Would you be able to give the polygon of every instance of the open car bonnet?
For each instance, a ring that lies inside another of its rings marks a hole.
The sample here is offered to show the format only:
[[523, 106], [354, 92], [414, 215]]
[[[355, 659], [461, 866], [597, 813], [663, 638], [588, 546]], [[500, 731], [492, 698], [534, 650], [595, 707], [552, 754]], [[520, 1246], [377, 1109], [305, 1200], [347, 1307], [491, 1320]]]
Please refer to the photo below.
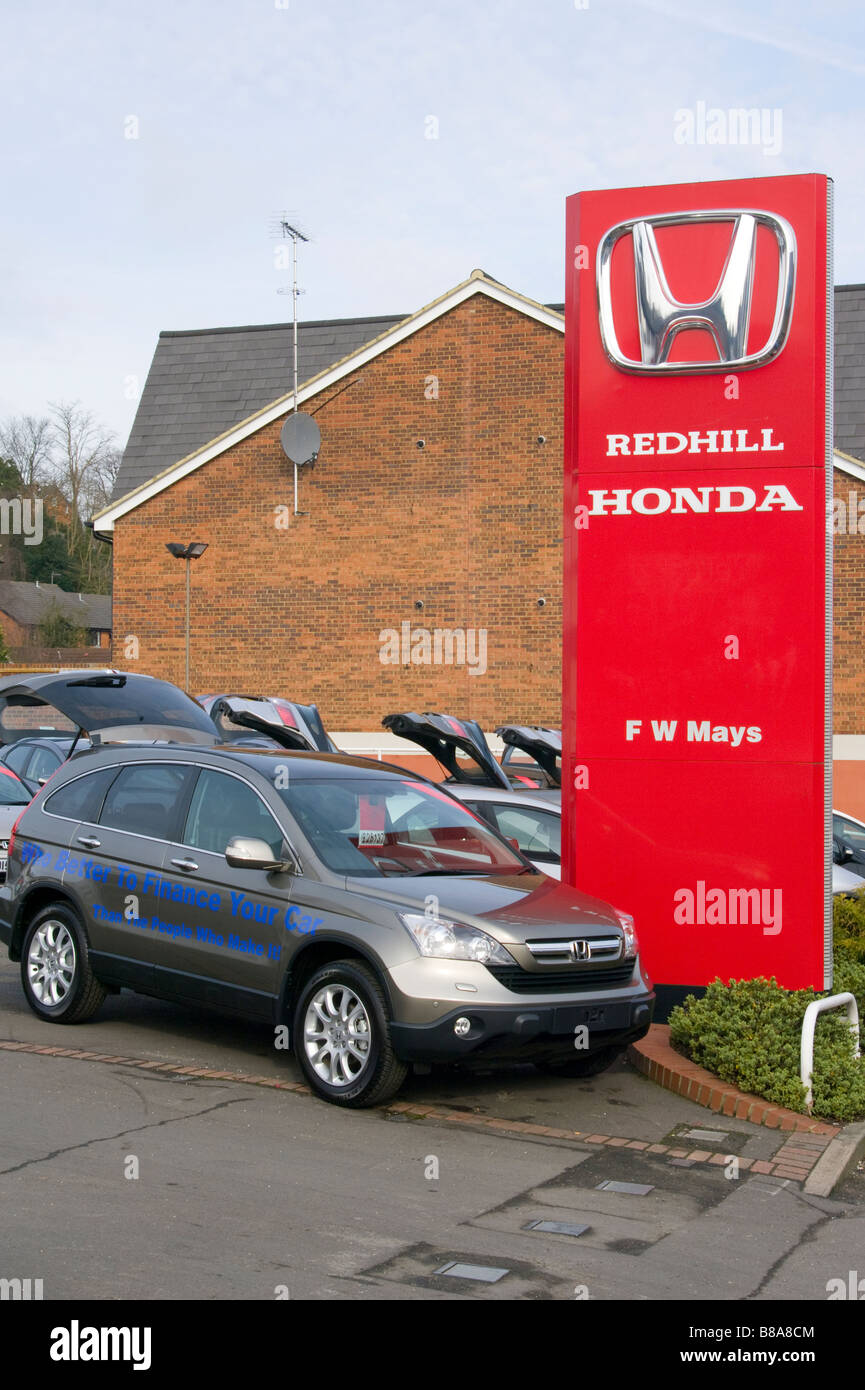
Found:
[[[393, 733], [416, 743], [435, 758], [456, 782], [496, 786], [511, 789], [510, 781], [493, 756], [478, 722], [429, 712], [422, 714], [410, 712], [385, 716], [381, 723]], [[458, 761], [458, 750], [468, 755], [471, 762], [468, 766]]]
[[22, 737], [53, 732], [72, 736], [86, 734], [92, 743], [135, 741], [166, 741], [215, 745], [217, 738], [212, 722], [193, 699], [170, 683], [143, 674], [86, 670], [16, 675], [0, 679], [0, 740], [8, 744]]
[[[508, 725], [497, 728], [496, 732], [505, 744], [525, 752], [534, 759], [545, 776], [550, 787], [558, 789], [561, 785], [561, 765], [562, 743], [561, 731], [539, 726], [523, 726]], [[518, 764], [514, 764], [512, 772], [518, 772]]]
[[231, 695], [203, 696], [201, 701], [222, 738], [229, 740], [240, 731], [248, 729], [265, 735], [283, 747], [308, 751], [339, 752], [327, 733], [317, 707], [313, 704], [303, 705], [276, 697], [255, 697]]

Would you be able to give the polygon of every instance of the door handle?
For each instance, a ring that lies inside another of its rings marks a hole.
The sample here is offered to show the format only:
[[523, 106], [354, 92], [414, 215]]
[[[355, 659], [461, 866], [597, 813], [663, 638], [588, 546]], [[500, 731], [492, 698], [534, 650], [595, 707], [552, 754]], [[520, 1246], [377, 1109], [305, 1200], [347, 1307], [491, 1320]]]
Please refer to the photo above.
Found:
[[77, 837], [79, 843], [89, 849], [95, 849], [101, 846], [100, 840], [94, 837], [86, 836], [82, 837]]
[[199, 867], [196, 862], [188, 858], [176, 858], [171, 860], [171, 863], [185, 872], [190, 872], [197, 871]]

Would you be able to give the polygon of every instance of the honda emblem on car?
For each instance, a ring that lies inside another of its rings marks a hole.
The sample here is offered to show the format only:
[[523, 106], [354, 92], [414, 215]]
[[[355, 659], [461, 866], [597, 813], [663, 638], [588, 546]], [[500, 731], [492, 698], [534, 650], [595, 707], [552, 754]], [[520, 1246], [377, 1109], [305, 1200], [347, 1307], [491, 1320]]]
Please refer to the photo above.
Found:
[[[765, 365], [781, 352], [788, 336], [795, 292], [796, 242], [793, 226], [783, 217], [760, 210], [707, 210], [683, 212], [630, 219], [612, 226], [599, 241], [596, 264], [600, 330], [605, 352], [616, 367], [627, 372], [672, 374], [726, 372]], [[732, 238], [719, 280], [708, 298], [696, 303], [682, 303], [672, 295], [655, 234], [657, 228], [688, 225], [697, 237], [702, 223], [730, 223]], [[773, 233], [778, 247], [777, 292], [773, 322], [767, 339], [756, 351], [748, 352], [758, 228], [761, 224]], [[640, 359], [627, 356], [619, 343], [613, 310], [612, 261], [614, 246], [628, 234], [632, 238]], [[711, 335], [717, 354], [709, 360], [669, 361], [670, 353], [679, 334], [695, 329]]]

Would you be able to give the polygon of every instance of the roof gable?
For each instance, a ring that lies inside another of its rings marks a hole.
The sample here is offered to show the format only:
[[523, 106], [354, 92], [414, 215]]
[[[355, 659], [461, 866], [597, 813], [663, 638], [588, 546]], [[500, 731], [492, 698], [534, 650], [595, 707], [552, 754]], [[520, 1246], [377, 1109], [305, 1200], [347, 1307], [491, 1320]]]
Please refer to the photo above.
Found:
[[[161, 335], [150, 376], [156, 371], [164, 339], [166, 343], [156, 382], [162, 377], [162, 365], [178, 399], [188, 399], [190, 393], [182, 389], [187, 382], [195, 385], [194, 400], [188, 404], [193, 412], [199, 396], [223, 407], [230, 421], [223, 432], [195, 445], [188, 453], [153, 475], [147, 459], [153, 457], [152, 441], [148, 446], [147, 418], [162, 427], [167, 417], [158, 415], [156, 391], [142, 417], [143, 397], [117, 483], [128, 489], [93, 518], [96, 531], [109, 534], [117, 520], [244, 439], [290, 411], [294, 393], [284, 392], [243, 417], [238, 402], [238, 393], [230, 379], [225, 383], [232, 402], [222, 400], [222, 387], [197, 383], [198, 371], [173, 380], [169, 356], [172, 338], [184, 340], [181, 351], [190, 366], [195, 338], [213, 338], [223, 333], [260, 333], [259, 370], [265, 375], [264, 363], [270, 348], [272, 330], [251, 329]], [[337, 361], [331, 356], [319, 371], [303, 380], [298, 392], [299, 405], [426, 326], [475, 294], [483, 294], [563, 334], [565, 321], [558, 310], [537, 303], [486, 276], [482, 271], [474, 271], [470, 278], [414, 314], [400, 320], [386, 319], [346, 320], [344, 324], [365, 325], [367, 334], [371, 327], [385, 325], [377, 335], [367, 338]], [[159, 387], [163, 406], [176, 407], [177, 403], [166, 398], [172, 394], [164, 381]], [[290, 378], [290, 369], [280, 365], [282, 386]], [[130, 470], [125, 467], [130, 447], [133, 451]], [[333, 328], [324, 323], [304, 327]], [[290, 341], [292, 327], [285, 327]], [[267, 380], [274, 379], [272, 366]]]

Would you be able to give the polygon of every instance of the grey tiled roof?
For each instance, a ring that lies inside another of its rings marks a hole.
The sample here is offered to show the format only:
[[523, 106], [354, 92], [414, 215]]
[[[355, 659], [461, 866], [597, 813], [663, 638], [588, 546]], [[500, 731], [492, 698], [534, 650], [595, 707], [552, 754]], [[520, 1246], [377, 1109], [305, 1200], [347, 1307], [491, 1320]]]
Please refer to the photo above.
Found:
[[835, 444], [838, 449], [865, 462], [865, 284], [836, 286], [834, 303], [835, 315]]
[[[160, 333], [112, 496], [123, 496], [293, 389], [292, 328], [291, 323]], [[307, 322], [298, 325], [298, 380], [300, 385], [402, 321], [408, 315], [389, 315], [364, 318]]]
[[76, 626], [110, 631], [112, 624], [112, 601], [110, 596], [66, 592], [54, 584], [0, 580], [0, 611], [24, 626], [37, 625], [46, 614], [56, 608]]

